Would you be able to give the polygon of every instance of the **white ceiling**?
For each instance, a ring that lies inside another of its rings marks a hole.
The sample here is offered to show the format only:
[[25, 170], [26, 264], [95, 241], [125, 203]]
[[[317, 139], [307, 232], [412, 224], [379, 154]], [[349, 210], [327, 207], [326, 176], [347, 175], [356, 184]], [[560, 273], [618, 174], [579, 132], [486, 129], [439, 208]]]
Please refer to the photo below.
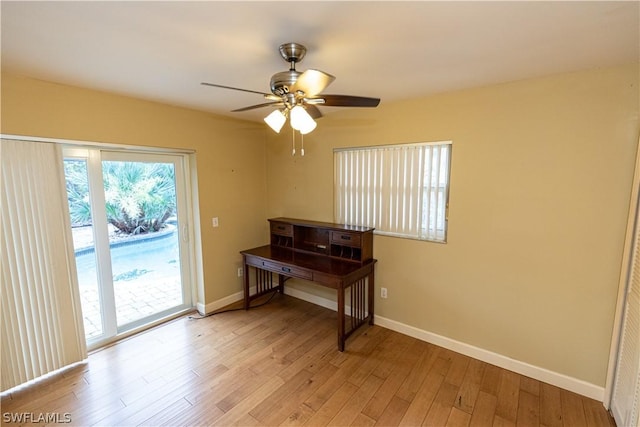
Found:
[[[35, 78], [99, 90], [258, 121], [269, 112], [267, 108], [232, 114], [232, 109], [265, 102], [260, 95], [201, 86], [203, 81], [267, 92], [271, 74], [289, 69], [278, 53], [279, 44], [298, 41], [309, 48], [306, 56], [296, 69], [316, 68], [338, 77], [323, 93], [380, 97], [382, 103], [449, 91], [564, 72], [629, 63], [640, 60], [640, 1], [591, 1], [434, 2], [294, 1], [276, 2], [266, 1], [80, 2], [12, 2], [3, 0], [0, 4], [1, 21], [2, 69]], [[325, 115], [341, 109], [322, 109]]]

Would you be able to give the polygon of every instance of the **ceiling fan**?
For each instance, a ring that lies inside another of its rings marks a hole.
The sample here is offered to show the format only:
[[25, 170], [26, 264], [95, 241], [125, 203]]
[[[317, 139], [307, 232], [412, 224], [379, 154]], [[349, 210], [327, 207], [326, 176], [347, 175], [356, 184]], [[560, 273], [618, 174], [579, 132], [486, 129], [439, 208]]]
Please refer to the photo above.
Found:
[[310, 132], [317, 126], [314, 120], [323, 116], [317, 105], [337, 107], [377, 107], [381, 99], [357, 96], [320, 94], [324, 89], [335, 80], [335, 77], [322, 71], [311, 69], [301, 72], [295, 69], [296, 64], [302, 60], [307, 50], [305, 46], [297, 43], [286, 43], [279, 47], [280, 54], [284, 60], [290, 63], [290, 69], [273, 75], [270, 81], [271, 93], [262, 92], [206, 82], [200, 83], [204, 85], [258, 94], [263, 96], [268, 102], [258, 104], [232, 110], [234, 112], [240, 112], [265, 107], [276, 107], [277, 109], [263, 119], [273, 130], [279, 133], [288, 116], [292, 127], [303, 135]]

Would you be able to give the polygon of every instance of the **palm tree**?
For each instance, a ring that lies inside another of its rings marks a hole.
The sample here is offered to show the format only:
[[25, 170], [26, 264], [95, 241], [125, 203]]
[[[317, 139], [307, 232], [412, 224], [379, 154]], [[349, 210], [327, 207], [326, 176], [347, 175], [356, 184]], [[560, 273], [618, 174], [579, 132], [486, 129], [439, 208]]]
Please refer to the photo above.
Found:
[[[102, 162], [107, 219], [116, 229], [125, 234], [137, 234], [155, 232], [165, 227], [166, 221], [175, 214], [175, 197], [174, 170], [172, 164], [110, 161]], [[65, 171], [67, 175], [67, 189], [72, 221], [76, 224], [91, 222], [86, 169], [82, 171], [73, 161], [65, 161]]]
[[87, 173], [87, 166], [85, 160], [68, 159], [64, 159], [64, 166], [67, 192], [72, 226], [82, 226], [91, 224], [91, 210], [89, 200], [89, 195]]

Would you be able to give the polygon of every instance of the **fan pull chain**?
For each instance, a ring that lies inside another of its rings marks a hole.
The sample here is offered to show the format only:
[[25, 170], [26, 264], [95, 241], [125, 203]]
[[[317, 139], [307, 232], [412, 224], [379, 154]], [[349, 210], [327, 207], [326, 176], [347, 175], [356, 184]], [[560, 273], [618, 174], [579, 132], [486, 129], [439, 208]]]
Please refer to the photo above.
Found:
[[296, 153], [295, 146], [295, 130], [292, 129], [292, 156], [295, 156], [295, 151]]
[[[296, 152], [295, 145], [295, 131], [296, 130], [292, 129], [292, 156], [295, 156]], [[301, 144], [301, 148], [300, 152], [301, 156], [305, 156], [304, 147], [304, 136], [301, 132], [300, 134]]]

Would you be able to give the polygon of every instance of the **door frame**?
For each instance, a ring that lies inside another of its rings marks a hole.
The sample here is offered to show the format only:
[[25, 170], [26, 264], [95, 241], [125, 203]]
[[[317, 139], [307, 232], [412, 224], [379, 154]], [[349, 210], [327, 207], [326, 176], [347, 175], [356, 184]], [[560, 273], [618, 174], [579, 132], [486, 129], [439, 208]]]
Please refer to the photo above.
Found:
[[[179, 155], [183, 157], [185, 177], [185, 194], [187, 210], [186, 214], [189, 255], [189, 282], [192, 307], [166, 317], [116, 335], [112, 338], [93, 341], [87, 348], [90, 351], [156, 326], [169, 320], [177, 318], [189, 312], [194, 311], [199, 299], [204, 295], [204, 287], [202, 253], [200, 232], [198, 188], [197, 181], [196, 158], [195, 150], [189, 149], [170, 148], [124, 144], [108, 143], [92, 141], [42, 137], [0, 133], [1, 139], [55, 143], [70, 149], [76, 148], [95, 149], [133, 153], [152, 154], [168, 154]], [[70, 228], [67, 236], [70, 242], [72, 238]]]
[[[103, 335], [87, 342], [88, 349], [91, 350], [181, 315], [194, 310], [196, 293], [195, 284], [196, 269], [193, 230], [193, 209], [190, 203], [189, 156], [182, 153], [130, 150], [123, 150], [115, 148], [104, 148], [99, 147], [64, 147], [64, 157], [86, 157], [88, 164], [88, 179], [92, 205], [92, 221], [94, 225], [94, 234], [97, 263], [97, 271], [100, 283], [111, 283], [112, 286], [100, 286], [101, 305], [103, 325]], [[151, 316], [132, 322], [125, 329], [117, 324], [115, 295], [113, 287], [109, 237], [108, 238], [102, 169], [103, 161], [148, 162], [169, 162], [175, 165], [176, 205], [180, 217], [179, 226], [180, 266], [183, 296], [183, 307], [175, 311], [157, 313]]]

